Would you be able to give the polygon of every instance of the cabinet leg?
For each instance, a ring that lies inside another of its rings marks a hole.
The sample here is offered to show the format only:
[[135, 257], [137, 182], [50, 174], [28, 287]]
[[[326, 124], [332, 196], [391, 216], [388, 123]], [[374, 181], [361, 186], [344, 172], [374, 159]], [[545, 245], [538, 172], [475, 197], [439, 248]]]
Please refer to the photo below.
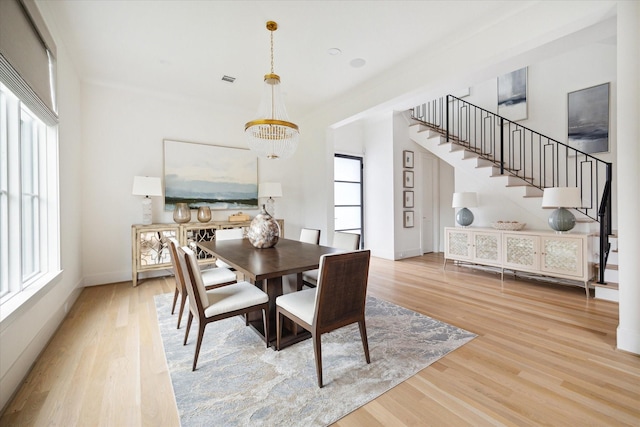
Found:
[[447, 260], [447, 258], [444, 258], [443, 268], [442, 266], [443, 272], [446, 268]]
[[589, 298], [590, 298], [588, 281], [585, 281], [585, 287], [586, 297]]

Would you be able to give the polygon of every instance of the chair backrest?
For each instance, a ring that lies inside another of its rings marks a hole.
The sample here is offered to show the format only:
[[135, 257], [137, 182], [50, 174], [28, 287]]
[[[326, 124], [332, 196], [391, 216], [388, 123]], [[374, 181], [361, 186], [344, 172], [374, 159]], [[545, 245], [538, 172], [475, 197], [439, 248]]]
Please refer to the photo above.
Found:
[[301, 242], [310, 243], [318, 245], [320, 241], [320, 230], [314, 229], [302, 228], [301, 231], [299, 241]]
[[191, 312], [194, 316], [200, 318], [204, 316], [204, 311], [209, 305], [207, 294], [202, 278], [196, 255], [190, 248], [185, 246], [177, 248], [178, 259], [180, 263], [184, 276], [185, 287], [187, 292]]
[[184, 280], [184, 273], [180, 264], [178, 256], [177, 250], [180, 246], [178, 241], [173, 237], [169, 237], [169, 247], [170, 257], [172, 265], [174, 271], [175, 281], [176, 288], [182, 293], [186, 292]]
[[220, 229], [215, 231], [215, 240], [223, 240], [242, 239], [244, 232], [243, 228], [232, 228], [230, 229]]
[[350, 324], [360, 319], [364, 315], [370, 258], [370, 250], [364, 250], [351, 252], [321, 255], [319, 270], [314, 317], [314, 326], [317, 332], [322, 333]]
[[342, 249], [349, 251], [354, 251], [359, 249], [360, 241], [360, 235], [358, 234], [342, 232], [334, 232], [334, 235], [332, 247]]

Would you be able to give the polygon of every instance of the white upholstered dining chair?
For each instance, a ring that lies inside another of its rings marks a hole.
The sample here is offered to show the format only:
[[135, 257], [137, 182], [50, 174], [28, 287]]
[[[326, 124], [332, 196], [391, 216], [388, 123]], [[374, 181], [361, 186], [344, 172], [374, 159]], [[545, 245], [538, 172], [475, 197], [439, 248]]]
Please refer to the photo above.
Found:
[[[360, 235], [358, 234], [342, 232], [334, 232], [332, 247], [342, 249], [346, 251], [354, 251], [359, 249], [360, 243]], [[314, 287], [317, 285], [318, 273], [318, 269], [312, 270], [303, 273], [303, 284], [310, 287]]]
[[320, 259], [319, 278], [317, 289], [308, 289], [279, 296], [276, 300], [276, 325], [277, 337], [276, 346], [280, 351], [283, 320], [286, 317], [310, 332], [312, 336], [316, 365], [317, 377], [319, 387], [323, 388], [322, 366], [321, 335], [357, 322], [359, 329], [365, 355], [366, 362], [370, 364], [370, 360], [365, 319], [365, 308], [370, 254], [369, 250], [321, 255]]
[[[179, 242], [172, 236], [169, 240], [169, 248], [171, 261], [174, 273], [175, 283], [175, 287], [174, 296], [171, 314], [174, 314], [178, 299], [180, 296], [180, 303], [177, 326], [179, 330], [187, 297], [185, 285], [185, 278], [184, 273], [178, 259], [177, 249], [179, 248]], [[212, 268], [203, 271], [201, 275], [204, 286], [208, 289], [222, 286], [236, 282], [236, 274], [232, 271], [226, 268]]]
[[198, 332], [192, 370], [195, 371], [205, 329], [209, 323], [242, 314], [246, 315], [251, 312], [261, 310], [263, 318], [266, 346], [269, 347], [269, 298], [267, 294], [249, 282], [243, 281], [209, 290], [205, 289], [195, 253], [187, 247], [177, 248], [178, 258], [182, 269], [185, 273], [185, 285], [189, 298], [189, 315], [185, 332], [184, 345], [186, 345], [191, 325], [194, 317], [198, 318]]
[[[225, 240], [242, 239], [244, 236], [244, 228], [232, 228], [230, 229], [219, 229], [215, 231], [215, 239], [220, 241]], [[222, 267], [234, 270], [230, 265], [225, 262], [221, 260], [217, 259], [216, 264], [218, 267]]]

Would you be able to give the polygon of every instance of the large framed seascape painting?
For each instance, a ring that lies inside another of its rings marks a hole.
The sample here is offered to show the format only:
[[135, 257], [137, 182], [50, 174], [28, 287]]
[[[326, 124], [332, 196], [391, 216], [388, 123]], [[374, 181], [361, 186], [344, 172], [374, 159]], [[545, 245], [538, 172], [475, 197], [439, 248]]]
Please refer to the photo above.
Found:
[[510, 120], [515, 121], [527, 119], [527, 67], [523, 68], [498, 77], [498, 115], [502, 116]]
[[217, 210], [249, 210], [258, 209], [257, 156], [249, 150], [245, 149], [169, 140], [164, 140], [164, 165], [165, 211], [173, 211], [176, 203], [186, 202], [192, 210], [204, 205]]
[[582, 152], [589, 154], [609, 151], [609, 83], [599, 85], [568, 93], [568, 145]]

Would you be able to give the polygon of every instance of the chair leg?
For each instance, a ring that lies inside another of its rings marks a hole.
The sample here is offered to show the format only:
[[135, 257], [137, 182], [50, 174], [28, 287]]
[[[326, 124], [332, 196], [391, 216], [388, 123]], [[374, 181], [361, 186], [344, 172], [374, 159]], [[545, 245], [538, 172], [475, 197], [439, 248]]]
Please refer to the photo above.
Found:
[[367, 334], [366, 330], [366, 326], [364, 318], [359, 322], [358, 321], [361, 338], [363, 345], [366, 361], [368, 365], [370, 362], [370, 356], [369, 352]]
[[269, 323], [268, 306], [262, 308], [263, 322], [265, 334], [266, 347], [269, 348], [270, 337], [270, 333], [269, 328], [270, 327]]
[[283, 315], [278, 309], [276, 312], [276, 350], [280, 351], [281, 337], [282, 331]]
[[177, 288], [176, 287], [174, 294], [173, 303], [171, 313], [173, 315], [175, 311], [176, 304], [179, 292]]
[[177, 329], [179, 329], [180, 328], [181, 320], [183, 316], [184, 310], [186, 303], [187, 296], [186, 293], [182, 293], [181, 296], [181, 301], [180, 305], [179, 314], [177, 325]]
[[205, 327], [206, 327], [206, 323], [205, 323], [201, 320], [199, 323], [198, 331], [198, 335], [195, 352], [193, 364], [192, 371], [195, 371], [200, 350]]
[[323, 388], [322, 372], [322, 368], [321, 345], [321, 334], [313, 333], [312, 337], [315, 357], [318, 383], [319, 388]]
[[193, 313], [192, 315], [191, 310], [189, 310], [189, 312], [187, 324], [185, 332], [185, 336], [184, 340], [183, 345], [186, 345], [189, 333], [193, 318]]

